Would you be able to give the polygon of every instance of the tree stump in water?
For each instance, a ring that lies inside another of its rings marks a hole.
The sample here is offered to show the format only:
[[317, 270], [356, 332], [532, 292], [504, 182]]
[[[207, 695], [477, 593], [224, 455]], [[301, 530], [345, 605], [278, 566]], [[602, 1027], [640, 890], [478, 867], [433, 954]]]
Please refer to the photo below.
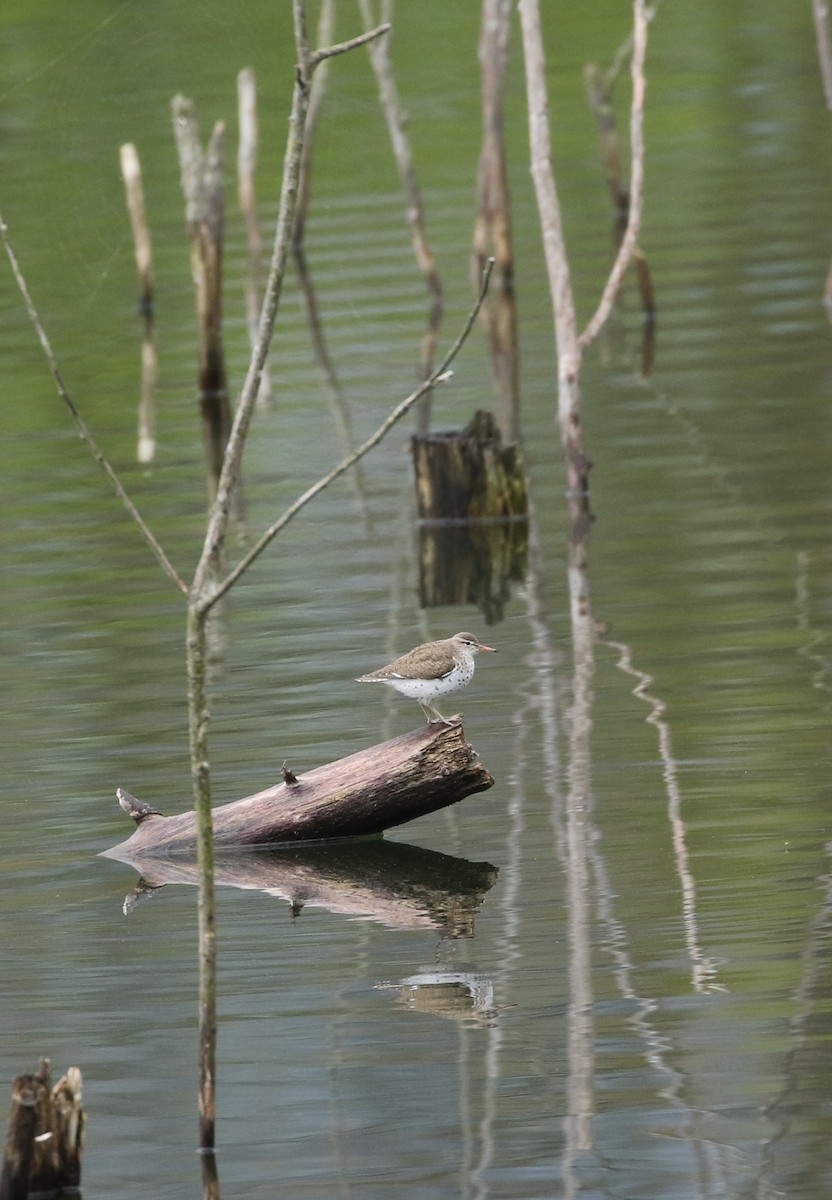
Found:
[[62, 1195], [62, 1189], [76, 1191], [80, 1184], [84, 1139], [85, 1115], [82, 1104], [82, 1078], [79, 1068], [71, 1067], [52, 1089], [49, 1059], [42, 1059], [38, 1073], [16, 1077], [13, 1085], [12, 1104], [0, 1183], [0, 1200], [25, 1200], [31, 1194]]
[[521, 451], [515, 444], [504, 446], [496, 422], [490, 413], [479, 410], [464, 430], [413, 436], [411, 443], [415, 472], [419, 516], [421, 521], [525, 520], [527, 516], [527, 498]]
[[[256, 794], [213, 809], [215, 847], [263, 846], [372, 835], [455, 803], [473, 793], [490, 788], [495, 782], [463, 735], [461, 718], [453, 718], [449, 724], [434, 723], [296, 777], [284, 764], [284, 781]], [[194, 811], [167, 817], [118, 788], [119, 804], [138, 824], [133, 836], [107, 853], [137, 857], [158, 854], [190, 854], [196, 850], [196, 824]]]
[[464, 431], [413, 436], [411, 442], [419, 517], [420, 601], [422, 607], [475, 604], [490, 623], [500, 619], [511, 581], [523, 581], [526, 573], [527, 547], [527, 497], [521, 452], [516, 445], [504, 446], [493, 415], [479, 410]]

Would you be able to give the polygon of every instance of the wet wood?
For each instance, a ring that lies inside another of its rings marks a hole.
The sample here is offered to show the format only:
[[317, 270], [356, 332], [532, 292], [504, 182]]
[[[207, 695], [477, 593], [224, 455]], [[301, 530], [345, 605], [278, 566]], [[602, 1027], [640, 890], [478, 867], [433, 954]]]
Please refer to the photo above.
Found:
[[82, 1104], [82, 1079], [80, 1069], [72, 1067], [52, 1089], [49, 1059], [43, 1059], [37, 1072], [18, 1076], [13, 1083], [12, 1104], [0, 1180], [0, 1200], [24, 1200], [31, 1194], [59, 1195], [64, 1190], [76, 1191], [80, 1185], [84, 1138], [85, 1116]]
[[498, 522], [461, 522], [422, 524], [418, 530], [419, 592], [420, 608], [474, 605], [490, 626], [502, 620], [512, 592], [512, 584], [522, 584], [527, 576], [528, 554], [528, 523], [524, 521]]
[[525, 517], [527, 510], [527, 497], [521, 451], [515, 444], [504, 445], [495, 420], [489, 412], [478, 411], [464, 430], [415, 436], [410, 440], [415, 472], [419, 519], [430, 521], [502, 519]]
[[[461, 718], [454, 718], [452, 724], [432, 724], [305, 773], [289, 772], [291, 778], [249, 797], [213, 809], [214, 845], [218, 847], [264, 846], [334, 838], [369, 836], [453, 804], [471, 794], [491, 787], [495, 782], [463, 735]], [[120, 788], [117, 793], [121, 807], [137, 822], [135, 834], [108, 853], [115, 857], [194, 853], [196, 846], [196, 825], [193, 811], [164, 817]]]

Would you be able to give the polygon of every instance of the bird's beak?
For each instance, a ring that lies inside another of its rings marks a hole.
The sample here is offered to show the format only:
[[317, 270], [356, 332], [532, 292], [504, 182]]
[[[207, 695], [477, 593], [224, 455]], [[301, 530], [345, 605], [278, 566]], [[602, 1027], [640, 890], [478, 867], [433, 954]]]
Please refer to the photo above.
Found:
[[497, 652], [496, 648], [486, 645], [479, 643], [479, 651], [493, 652]]

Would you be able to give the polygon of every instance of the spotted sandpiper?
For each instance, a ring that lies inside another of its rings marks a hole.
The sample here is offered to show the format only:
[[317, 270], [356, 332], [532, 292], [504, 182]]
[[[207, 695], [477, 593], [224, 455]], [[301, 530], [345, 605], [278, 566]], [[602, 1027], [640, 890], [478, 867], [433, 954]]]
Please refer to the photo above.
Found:
[[474, 675], [476, 653], [481, 651], [494, 652], [494, 648], [482, 643], [471, 633], [461, 631], [450, 638], [422, 644], [385, 666], [357, 678], [358, 682], [387, 684], [406, 696], [418, 700], [429, 724], [438, 720], [449, 725], [453, 723], [442, 716], [431, 702], [436, 698], [453, 692], [469, 683]]

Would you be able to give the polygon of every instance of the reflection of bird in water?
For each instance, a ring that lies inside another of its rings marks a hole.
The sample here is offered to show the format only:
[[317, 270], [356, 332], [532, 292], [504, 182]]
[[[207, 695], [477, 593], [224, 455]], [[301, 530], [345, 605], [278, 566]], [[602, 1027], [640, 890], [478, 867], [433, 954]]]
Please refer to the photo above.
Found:
[[384, 683], [405, 695], [418, 701], [429, 723], [436, 721], [451, 724], [449, 720], [443, 717], [431, 702], [437, 698], [451, 693], [467, 685], [474, 675], [475, 655], [481, 651], [494, 652], [494, 648], [481, 643], [472, 633], [460, 632], [450, 638], [422, 644], [385, 666], [358, 678], [357, 682]]
[[375, 984], [378, 989], [394, 992], [396, 1002], [409, 1010], [425, 1012], [447, 1019], [465, 1021], [487, 1026], [496, 1026], [500, 1010], [496, 1005], [492, 980], [478, 972], [437, 967], [427, 968], [396, 983]]

